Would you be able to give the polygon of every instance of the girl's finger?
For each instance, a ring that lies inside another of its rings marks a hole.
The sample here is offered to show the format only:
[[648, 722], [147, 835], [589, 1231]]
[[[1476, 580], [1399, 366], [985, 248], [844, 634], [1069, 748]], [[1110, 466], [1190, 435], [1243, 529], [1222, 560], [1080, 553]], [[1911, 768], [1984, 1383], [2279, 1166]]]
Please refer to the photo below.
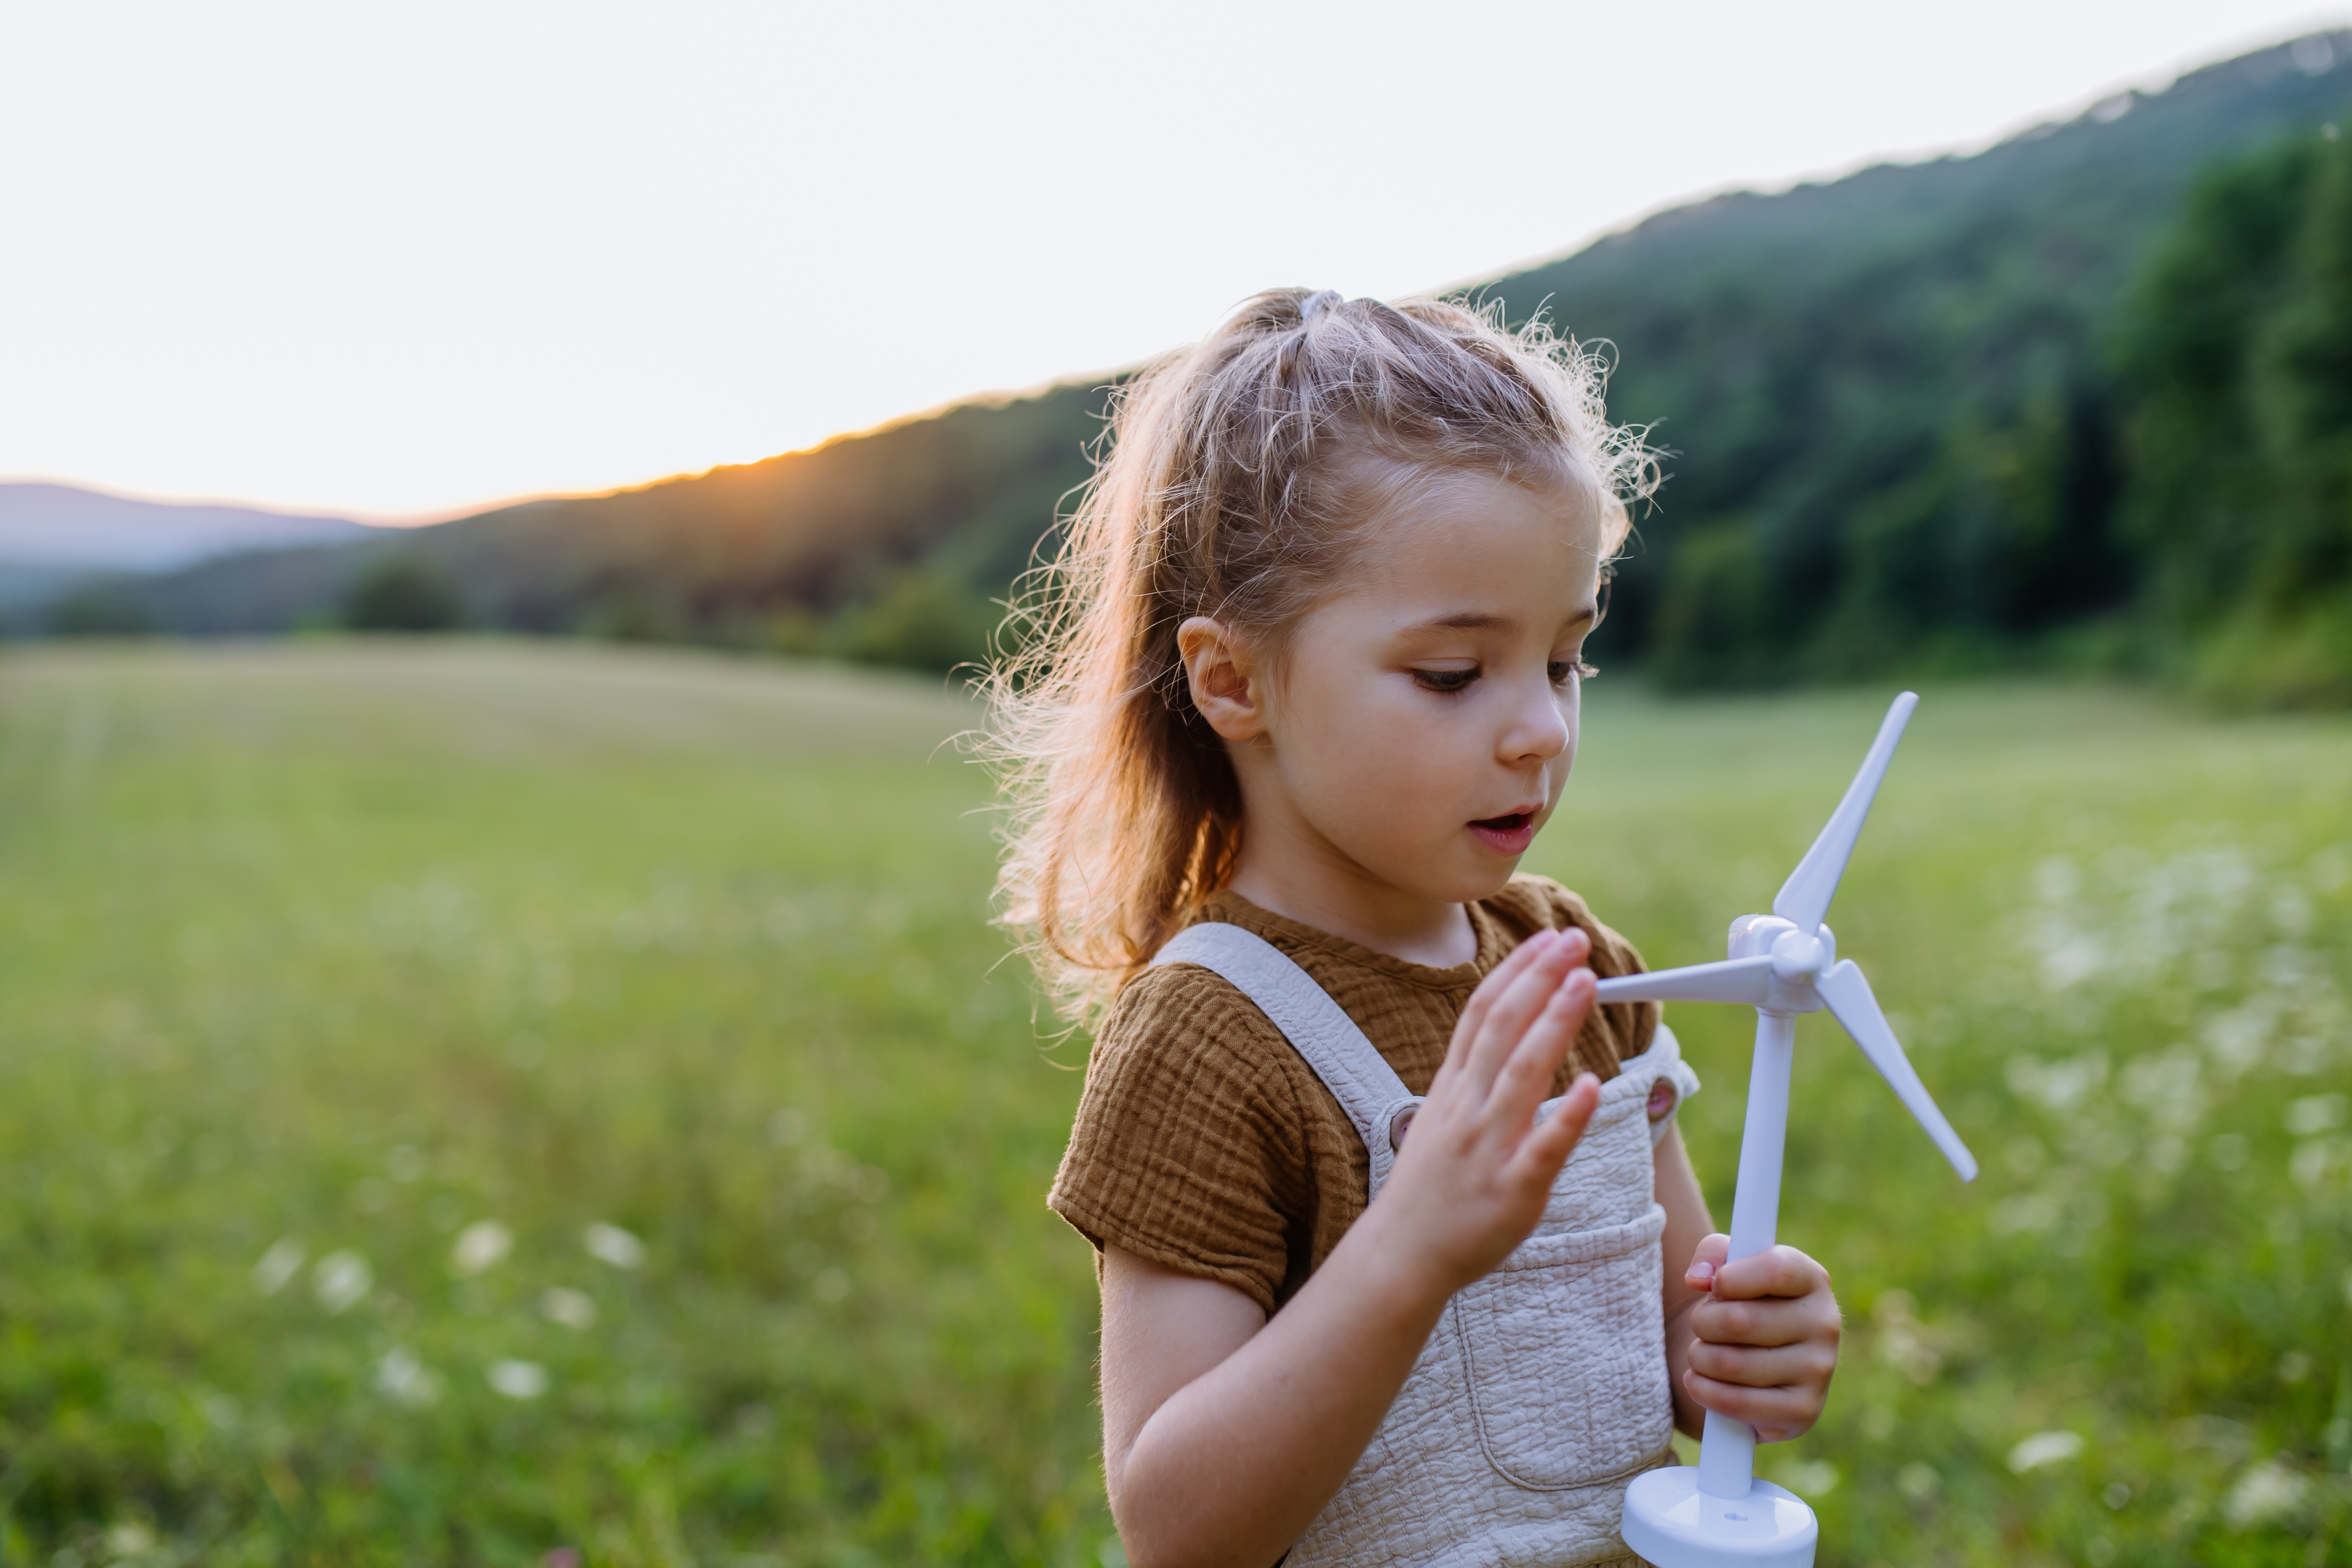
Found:
[[1791, 1434], [1809, 1429], [1820, 1414], [1819, 1392], [1793, 1387], [1755, 1388], [1718, 1382], [1686, 1369], [1682, 1377], [1685, 1390], [1703, 1408], [1744, 1421], [1760, 1430]]
[[1719, 1267], [1715, 1289], [1717, 1300], [1747, 1300], [1769, 1298], [1800, 1298], [1829, 1287], [1829, 1276], [1818, 1262], [1793, 1247], [1780, 1244], [1761, 1252]]
[[1692, 1370], [1715, 1382], [1754, 1389], [1782, 1387], [1809, 1388], [1824, 1384], [1835, 1367], [1835, 1352], [1814, 1342], [1769, 1349], [1717, 1344], [1700, 1340], [1690, 1344], [1686, 1363]]
[[1549, 943], [1493, 1000], [1459, 1072], [1467, 1079], [1481, 1104], [1510, 1052], [1552, 997], [1578, 956], [1575, 942], [1562, 941]]
[[1728, 1255], [1729, 1237], [1722, 1233], [1714, 1233], [1703, 1238], [1697, 1245], [1685, 1274], [1685, 1283], [1696, 1291], [1710, 1291], [1715, 1277], [1726, 1264]]
[[1580, 931], [1572, 929], [1555, 937], [1510, 984], [1496, 993], [1471, 1049], [1467, 1063], [1473, 1079], [1483, 1089], [1490, 1089], [1505, 1061], [1552, 998], [1564, 979], [1589, 953], [1589, 941]]
[[1694, 1309], [1693, 1329], [1699, 1338], [1717, 1344], [1764, 1347], [1794, 1344], [1823, 1336], [1834, 1322], [1833, 1310], [1805, 1298], [1727, 1300], [1717, 1295]]
[[1489, 1099], [1489, 1112], [1502, 1116], [1516, 1128], [1548, 1094], [1591, 1009], [1597, 984], [1589, 968], [1573, 968], [1512, 1049], [1499, 1071]]
[[1478, 985], [1457, 1022], [1445, 1063], [1450, 1067], [1459, 1058], [1466, 1057], [1497, 996], [1523, 970], [1559, 939], [1559, 933], [1549, 931], [1537, 933], [1513, 950]]
[[1479, 984], [1456, 1024], [1446, 1055], [1427, 1092], [1429, 1098], [1437, 1098], [1442, 1088], [1464, 1070], [1496, 997], [1540, 954], [1547, 943], [1541, 939], [1556, 935], [1546, 931], [1515, 948]]
[[1549, 1118], [1537, 1125], [1514, 1157], [1515, 1176], [1549, 1187], [1582, 1137], [1597, 1107], [1601, 1083], [1592, 1073], [1580, 1074]]

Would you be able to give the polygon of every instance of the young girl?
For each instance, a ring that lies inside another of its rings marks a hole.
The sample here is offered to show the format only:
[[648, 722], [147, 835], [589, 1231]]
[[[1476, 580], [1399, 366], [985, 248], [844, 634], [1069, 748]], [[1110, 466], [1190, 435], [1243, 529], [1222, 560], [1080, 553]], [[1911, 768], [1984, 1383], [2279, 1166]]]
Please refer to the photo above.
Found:
[[1275, 290], [1128, 387], [1024, 653], [1000, 674], [1000, 731], [1018, 812], [1003, 879], [1009, 915], [1076, 1018], [1099, 1025], [1078, 1120], [1050, 1203], [1099, 1250], [1106, 1473], [1111, 1507], [1131, 1564], [1631, 1563], [1616, 1532], [1622, 1489], [1712, 1408], [1785, 1439], [1816, 1420], [1834, 1364], [1840, 1320], [1824, 1270], [1788, 1247], [1728, 1266], [1673, 1122], [1675, 1105], [1697, 1086], [1652, 1005], [1594, 1006], [1594, 976], [1638, 970], [1640, 958], [1566, 889], [1513, 869], [1557, 805], [1576, 749], [1582, 643], [1599, 620], [1599, 577], [1655, 471], [1637, 438], [1606, 425], [1596, 362], [1538, 327], [1508, 333], [1492, 311]]

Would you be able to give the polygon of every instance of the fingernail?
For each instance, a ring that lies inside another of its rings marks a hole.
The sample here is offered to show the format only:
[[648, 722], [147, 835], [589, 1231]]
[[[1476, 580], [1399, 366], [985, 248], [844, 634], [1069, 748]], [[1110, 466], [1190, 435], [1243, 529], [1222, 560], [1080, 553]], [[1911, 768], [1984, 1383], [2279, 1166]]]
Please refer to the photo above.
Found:
[[1710, 1262], [1702, 1260], [1692, 1265], [1688, 1277], [1695, 1285], [1710, 1286], [1717, 1271], [1715, 1266]]

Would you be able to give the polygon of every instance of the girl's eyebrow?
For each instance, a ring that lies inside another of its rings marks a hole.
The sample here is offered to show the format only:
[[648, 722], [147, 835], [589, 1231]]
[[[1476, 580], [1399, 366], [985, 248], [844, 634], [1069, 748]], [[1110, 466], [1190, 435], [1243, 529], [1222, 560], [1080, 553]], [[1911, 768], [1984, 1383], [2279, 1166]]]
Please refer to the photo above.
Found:
[[[1518, 623], [1511, 617], [1488, 612], [1464, 611], [1432, 618], [1408, 626], [1400, 635], [1410, 636], [1444, 631], [1514, 630]], [[1599, 616], [1599, 607], [1597, 602], [1580, 606], [1567, 624], [1570, 626], [1596, 621]]]
[[1487, 612], [1464, 611], [1448, 616], [1434, 617], [1405, 627], [1405, 635], [1444, 630], [1470, 630], [1509, 629], [1517, 625], [1511, 618]]

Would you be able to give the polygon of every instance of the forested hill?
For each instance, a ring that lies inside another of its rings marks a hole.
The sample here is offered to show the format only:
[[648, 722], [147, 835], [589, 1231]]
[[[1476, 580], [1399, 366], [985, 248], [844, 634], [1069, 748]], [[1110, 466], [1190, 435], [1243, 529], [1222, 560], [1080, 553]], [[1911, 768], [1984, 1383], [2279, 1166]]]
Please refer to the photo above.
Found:
[[[1969, 157], [1874, 168], [1832, 183], [1712, 199], [1662, 215], [1559, 261], [1488, 284], [1517, 317], [1543, 307], [1576, 335], [1616, 344], [1612, 415], [1654, 425], [1673, 475], [1620, 578], [1602, 653], [1681, 684], [1766, 682], [1925, 662], [1968, 664], [2158, 635], [2135, 610], [2162, 540], [2129, 526], [2139, 400], [2130, 348], [2156, 260], [2194, 182], [2277, 145], [2315, 141], [2352, 95], [2352, 34], [2327, 34], [2200, 69], [2158, 94], [2123, 96]], [[378, 625], [459, 615], [478, 625], [819, 649], [937, 667], [976, 653], [999, 596], [1086, 468], [1100, 391], [1076, 384], [1027, 398], [964, 405], [803, 452], [606, 496], [507, 508], [387, 543], [236, 557], [142, 585], [125, 613], [190, 633], [273, 630], [346, 615], [362, 578], [400, 579], [373, 598]]]
[[2352, 34], [2310, 37], [2192, 73], [2159, 94], [2117, 96], [2072, 121], [2044, 125], [1975, 156], [1887, 167], [1769, 196], [1735, 195], [1668, 213], [1565, 259], [1496, 284], [1516, 314], [1544, 303], [1581, 335], [1608, 337], [1618, 349], [1612, 415], [1656, 424], [1654, 439], [1677, 452], [1662, 510], [1643, 525], [1647, 548], [1626, 562], [1612, 604], [1618, 650], [1639, 651], [1672, 679], [1727, 681], [1861, 671], [1903, 653], [1987, 658], [2128, 602], [2141, 576], [2140, 549], [2117, 525], [2128, 475], [2130, 389], [2117, 374], [2138, 281], [2193, 176], [2253, 149], [2317, 130], [2352, 100]]

